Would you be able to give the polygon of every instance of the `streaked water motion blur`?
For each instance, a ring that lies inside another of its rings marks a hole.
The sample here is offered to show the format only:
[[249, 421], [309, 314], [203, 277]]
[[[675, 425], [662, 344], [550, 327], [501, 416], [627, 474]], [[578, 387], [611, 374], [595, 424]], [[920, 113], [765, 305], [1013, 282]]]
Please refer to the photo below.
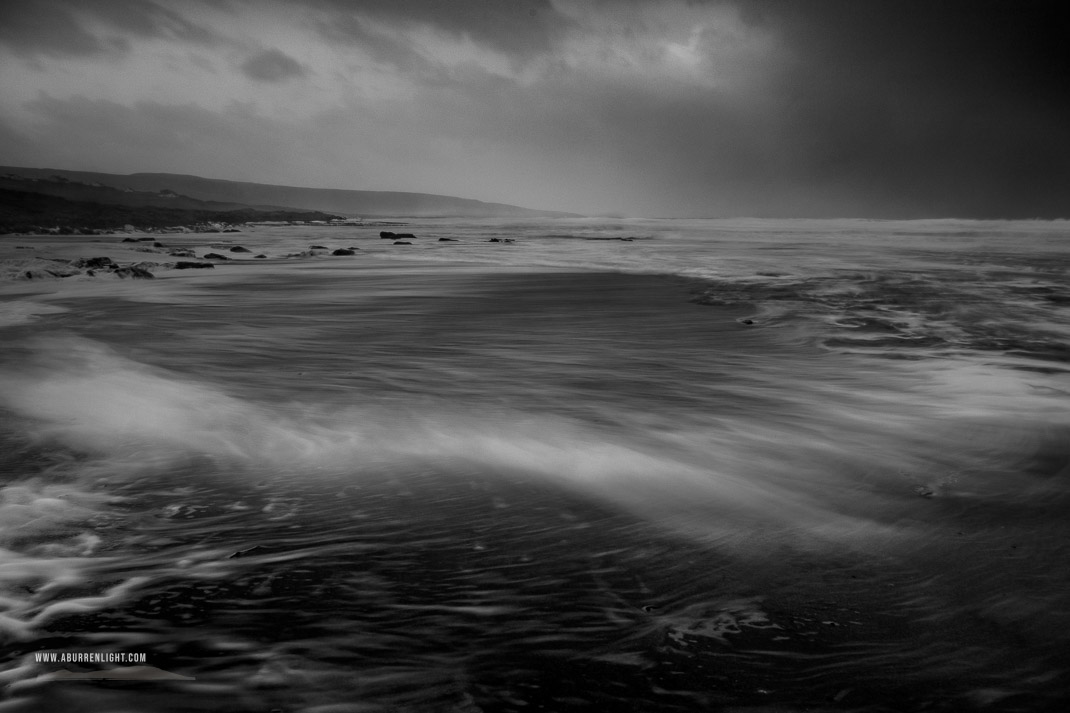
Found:
[[[413, 221], [410, 247], [379, 240], [378, 228], [263, 227], [232, 238], [280, 260], [234, 261], [206, 274], [164, 273], [149, 283], [76, 284], [55, 295], [9, 290], [0, 303], [0, 463], [0, 632], [7, 640], [5, 711], [185, 711], [1042, 710], [1056, 707], [1070, 692], [1063, 656], [1070, 646], [1070, 484], [1070, 229], [1063, 223], [807, 221], [560, 221], [524, 224]], [[153, 667], [196, 679], [135, 684], [52, 683], [32, 654], [44, 650], [140, 650]], [[312, 243], [360, 248], [353, 257], [282, 258]]]

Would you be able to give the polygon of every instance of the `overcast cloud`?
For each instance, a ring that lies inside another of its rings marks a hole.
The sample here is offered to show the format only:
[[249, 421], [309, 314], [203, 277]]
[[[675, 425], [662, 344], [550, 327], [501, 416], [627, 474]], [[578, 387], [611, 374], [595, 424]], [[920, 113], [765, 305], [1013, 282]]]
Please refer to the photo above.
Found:
[[564, 0], [360, 0], [252, 1], [32, 0], [0, 6], [0, 163], [109, 172], [163, 171], [288, 185], [430, 192], [547, 209], [656, 216], [1070, 217], [1070, 9], [1055, 2], [829, 0], [708, 2], [571, 2]]

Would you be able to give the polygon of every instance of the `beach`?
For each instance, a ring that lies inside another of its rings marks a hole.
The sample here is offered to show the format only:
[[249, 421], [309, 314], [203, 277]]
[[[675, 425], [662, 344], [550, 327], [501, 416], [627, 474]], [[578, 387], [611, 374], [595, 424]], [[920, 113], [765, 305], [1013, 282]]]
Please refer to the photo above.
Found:
[[[0, 463], [0, 631], [10, 652], [0, 671], [12, 711], [371, 711], [1046, 710], [1067, 699], [1070, 681], [1060, 659], [1070, 643], [1066, 505], [1070, 502], [1070, 252], [1065, 221], [505, 220], [419, 219], [396, 226], [257, 226], [226, 234], [0, 237]], [[137, 651], [168, 680], [91, 683], [52, 680], [60, 666], [36, 660], [41, 651]], [[35, 271], [96, 257], [147, 270], [152, 278], [83, 267], [67, 278]], [[382, 230], [411, 233], [410, 246], [379, 237]], [[211, 269], [174, 269], [179, 261], [210, 262]]]

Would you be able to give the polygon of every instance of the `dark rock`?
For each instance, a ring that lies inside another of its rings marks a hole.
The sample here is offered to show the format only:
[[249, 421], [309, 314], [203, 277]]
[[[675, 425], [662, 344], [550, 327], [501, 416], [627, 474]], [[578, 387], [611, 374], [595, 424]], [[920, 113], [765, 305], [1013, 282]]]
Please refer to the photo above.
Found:
[[35, 269], [25, 270], [17, 275], [18, 279], [28, 280], [43, 279], [68, 277], [74, 275], [81, 274], [81, 271], [74, 271], [67, 269], [49, 269], [33, 268]]
[[742, 324], [747, 325], [751, 325], [755, 324], [754, 320], [750, 319], [741, 319], [738, 321]]
[[159, 242], [154, 242], [152, 247], [159, 248], [164, 248], [166, 247], [163, 243]]
[[252, 251], [242, 246], [235, 246], [230, 248], [230, 252], [237, 253], [251, 253]]
[[223, 230], [224, 233], [234, 233], [241, 232], [239, 229], [235, 228], [228, 228]]
[[501, 239], [497, 238], [492, 238], [487, 241], [490, 242], [495, 243], [502, 242]]
[[414, 234], [410, 233], [399, 233], [394, 237], [401, 238], [411, 238], [415, 239], [416, 237]]
[[266, 259], [267, 257], [266, 255], [262, 254], [257, 254], [259, 255], [255, 255], [254, 258], [259, 259]]
[[114, 266], [115, 264], [109, 257], [103, 256], [101, 257], [79, 258], [69, 263], [71, 266], [79, 268], [91, 268], [96, 269]]
[[412, 245], [412, 243], [407, 241], [394, 241], [393, 245]]
[[128, 278], [143, 279], [153, 279], [155, 276], [149, 270], [136, 266], [128, 266], [115, 269], [113, 273], [117, 276], [124, 279]]
[[353, 255], [355, 254], [354, 250], [350, 249], [335, 249], [331, 254], [335, 256], [342, 256]]
[[148, 237], [144, 237], [142, 238], [138, 238], [137, 241], [140, 242], [154, 242], [156, 238]]
[[380, 231], [380, 239], [392, 239], [396, 237], [395, 233], [388, 231]]
[[169, 250], [169, 255], [176, 257], [197, 257], [194, 251], [190, 249], [185, 249], [178, 248]]
[[456, 239], [443, 237], [438, 239], [439, 242], [453, 241], [457, 241]]
[[329, 250], [329, 248], [325, 246], [315, 245], [313, 245], [308, 249], [313, 250]]
[[174, 264], [174, 268], [179, 270], [183, 269], [214, 268], [214, 265], [210, 263], [185, 261], [179, 261]]
[[208, 253], [203, 256], [204, 259], [227, 260], [229, 260], [229, 258], [223, 255], [215, 253]]
[[128, 238], [123, 238], [121, 242], [124, 243], [134, 243], [139, 242], [138, 239], [132, 238], [126, 237]]

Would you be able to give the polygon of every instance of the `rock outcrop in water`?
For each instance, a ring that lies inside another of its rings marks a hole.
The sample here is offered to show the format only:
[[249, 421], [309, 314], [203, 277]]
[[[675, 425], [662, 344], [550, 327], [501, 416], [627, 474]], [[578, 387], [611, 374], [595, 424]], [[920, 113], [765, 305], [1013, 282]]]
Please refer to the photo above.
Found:
[[355, 254], [355, 249], [349, 249], [341, 248], [333, 251], [331, 254], [335, 256], [346, 256]]
[[113, 272], [116, 276], [124, 279], [128, 278], [141, 279], [151, 279], [155, 277], [153, 273], [146, 269], [136, 266], [117, 267]]
[[219, 254], [215, 253], [208, 253], [203, 256], [205, 259], [220, 260], [229, 260], [229, 258], [224, 255]]
[[181, 270], [184, 269], [197, 269], [214, 268], [214, 265], [210, 263], [186, 261], [179, 261], [174, 264], [173, 269]]
[[70, 266], [85, 269], [102, 269], [116, 266], [112, 259], [106, 256], [100, 256], [102, 257], [81, 258], [71, 261]]

